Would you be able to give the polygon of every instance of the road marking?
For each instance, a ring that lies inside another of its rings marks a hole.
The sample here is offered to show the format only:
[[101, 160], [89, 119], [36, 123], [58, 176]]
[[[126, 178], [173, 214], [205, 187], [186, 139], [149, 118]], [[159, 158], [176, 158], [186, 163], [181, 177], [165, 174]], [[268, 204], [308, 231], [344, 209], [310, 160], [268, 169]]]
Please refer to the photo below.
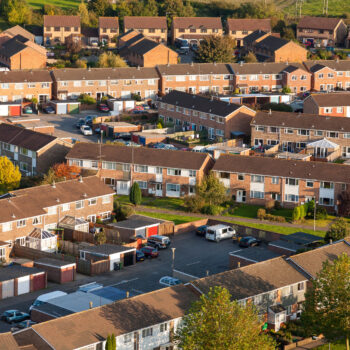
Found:
[[140, 278], [132, 278], [134, 279], [127, 280], [123, 280], [119, 282], [112, 285], [113, 286], [123, 284], [130, 282], [132, 282], [137, 280]]
[[188, 266], [189, 266], [200, 263], [202, 261], [197, 261], [193, 262], [185, 265]]

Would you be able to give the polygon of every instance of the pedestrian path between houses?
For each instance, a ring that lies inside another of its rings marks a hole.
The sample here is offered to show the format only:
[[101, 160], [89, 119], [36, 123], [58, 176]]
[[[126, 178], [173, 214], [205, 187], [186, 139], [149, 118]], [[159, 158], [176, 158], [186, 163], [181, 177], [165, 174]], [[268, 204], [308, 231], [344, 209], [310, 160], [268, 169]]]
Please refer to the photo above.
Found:
[[[178, 210], [174, 210], [162, 209], [140, 205], [137, 208], [138, 211], [142, 211], [146, 212], [155, 213], [188, 216], [202, 218], [207, 218], [217, 220], [227, 221], [230, 220], [241, 221], [249, 225], [249, 223], [260, 224], [265, 224], [273, 226], [281, 226], [285, 227], [305, 229], [312, 230], [313, 228], [312, 226], [303, 224], [296, 224], [284, 222], [274, 222], [263, 220], [256, 219], [252, 218], [247, 218], [235, 216], [234, 215], [230, 216], [220, 216], [222, 215], [215, 216], [204, 214], [188, 212]], [[321, 231], [327, 231], [329, 226], [322, 227], [316, 226], [316, 230]]]

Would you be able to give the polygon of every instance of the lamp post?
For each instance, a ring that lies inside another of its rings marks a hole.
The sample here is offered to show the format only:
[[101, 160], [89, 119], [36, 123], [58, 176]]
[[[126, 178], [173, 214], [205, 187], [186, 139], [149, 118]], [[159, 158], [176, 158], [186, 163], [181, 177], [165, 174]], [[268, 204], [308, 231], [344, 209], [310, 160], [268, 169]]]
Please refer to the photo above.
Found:
[[175, 252], [176, 248], [173, 247], [171, 248], [172, 252], [172, 277], [174, 277], [174, 270], [175, 256]]
[[319, 202], [314, 199], [314, 220], [313, 231], [316, 231], [316, 206], [318, 203]]

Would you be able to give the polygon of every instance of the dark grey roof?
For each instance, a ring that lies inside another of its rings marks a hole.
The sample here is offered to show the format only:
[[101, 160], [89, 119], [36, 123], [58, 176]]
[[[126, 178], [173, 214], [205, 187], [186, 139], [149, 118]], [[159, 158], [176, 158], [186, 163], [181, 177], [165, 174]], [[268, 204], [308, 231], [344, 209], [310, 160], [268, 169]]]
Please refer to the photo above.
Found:
[[0, 277], [0, 282], [9, 280], [21, 277], [39, 273], [44, 272], [43, 270], [35, 268], [30, 267], [26, 267], [18, 265], [13, 265], [7, 267], [1, 268]]
[[51, 304], [47, 303], [45, 303], [38, 306], [35, 306], [34, 309], [38, 311], [51, 316], [55, 318], [57, 318], [69, 315], [74, 313], [74, 312], [58, 306], [56, 305]]
[[128, 247], [127, 247], [111, 244], [101, 244], [103, 245], [93, 246], [88, 246], [90, 245], [83, 246], [81, 245], [79, 249], [81, 251], [90, 252], [99, 255], [107, 256], [112, 254], [119, 253], [127, 251], [129, 251], [136, 248]]
[[28, 149], [28, 150], [37, 151], [39, 150], [53, 141], [56, 140], [56, 137], [37, 132], [20, 127], [4, 123], [0, 124], [0, 141], [10, 144]]
[[136, 229], [140, 227], [143, 227], [158, 224], [164, 222], [164, 220], [162, 220], [145, 216], [141, 215], [132, 215], [126, 220], [121, 221], [111, 225], [115, 227], [130, 229]]
[[75, 264], [75, 263], [57, 259], [47, 258], [42, 258], [34, 261], [35, 266], [36, 264], [46, 266], [60, 267], [59, 268], [69, 265]]
[[173, 90], [168, 94], [162, 97], [161, 101], [171, 105], [173, 105], [208, 113], [214, 114], [220, 116], [225, 117], [229, 115], [237, 110], [243, 106], [237, 104], [224, 102], [216, 99], [212, 99], [201, 96], [175, 90]]
[[285, 307], [283, 305], [279, 304], [277, 305], [275, 305], [269, 306], [269, 309], [276, 314], [279, 313], [286, 311]]
[[143, 55], [150, 51], [156, 47], [162, 45], [152, 40], [146, 39], [146, 38], [138, 42], [130, 47], [128, 47], [128, 50], [135, 53], [139, 55]]
[[259, 42], [255, 44], [255, 47], [263, 49], [266, 49], [271, 51], [275, 51], [284, 46], [290, 41], [283, 39], [270, 35], [269, 36]]
[[232, 256], [238, 257], [244, 259], [246, 259], [253, 262], [260, 262], [272, 259], [277, 257], [281, 255], [271, 251], [265, 248], [259, 247], [249, 247], [251, 248], [244, 249], [240, 249], [240, 250], [229, 253]]
[[99, 35], [98, 28], [88, 27], [84, 27], [80, 29], [82, 30], [81, 31], [82, 35], [89, 38], [94, 37], [99, 37]]
[[303, 245], [307, 245], [316, 242], [320, 241], [322, 239], [318, 236], [314, 235], [303, 232], [295, 232], [295, 233], [288, 235], [281, 235], [281, 239], [285, 241], [292, 242], [296, 244]]
[[28, 40], [23, 41], [24, 37], [18, 36], [15, 37], [5, 42], [0, 49], [0, 55], [7, 57], [11, 57], [19, 52], [23, 50], [28, 47], [23, 43]]
[[295, 253], [297, 250], [303, 248], [302, 246], [293, 242], [281, 240], [275, 240], [277, 241], [273, 241], [268, 244], [269, 246], [273, 246], [287, 250]]
[[259, 38], [267, 34], [267, 32], [261, 30], [257, 30], [253, 32], [245, 37], [244, 36], [243, 42], [244, 40], [244, 45], [249, 45]]

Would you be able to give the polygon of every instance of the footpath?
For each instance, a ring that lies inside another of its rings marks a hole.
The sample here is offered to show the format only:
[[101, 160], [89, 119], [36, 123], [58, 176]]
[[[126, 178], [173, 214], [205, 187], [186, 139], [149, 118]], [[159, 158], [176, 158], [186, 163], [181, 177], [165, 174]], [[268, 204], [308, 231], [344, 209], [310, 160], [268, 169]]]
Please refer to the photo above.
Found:
[[[249, 223], [260, 224], [267, 224], [273, 226], [280, 226], [285, 227], [305, 229], [312, 230], [313, 228], [312, 226], [303, 224], [296, 224], [284, 222], [274, 222], [263, 220], [256, 219], [252, 218], [247, 218], [235, 216], [234, 215], [228, 216], [224, 216], [220, 215], [216, 216], [209, 215], [197, 213], [191, 213], [183, 211], [177, 210], [173, 210], [163, 209], [145, 206], [137, 206], [137, 211], [140, 211], [152, 213], [156, 213], [174, 215], [188, 216], [202, 218], [207, 218], [217, 220], [227, 221], [229, 220], [240, 221], [249, 225]], [[329, 227], [322, 227], [316, 226], [316, 230], [321, 231], [327, 231]]]

